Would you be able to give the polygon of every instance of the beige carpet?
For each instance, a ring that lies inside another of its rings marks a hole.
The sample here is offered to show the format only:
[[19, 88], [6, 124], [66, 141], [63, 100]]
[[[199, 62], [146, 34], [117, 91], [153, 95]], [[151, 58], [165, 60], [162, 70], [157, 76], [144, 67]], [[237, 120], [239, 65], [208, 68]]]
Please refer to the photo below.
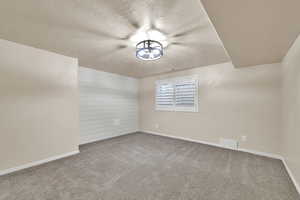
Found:
[[296, 200], [300, 199], [281, 161], [239, 152], [232, 151], [194, 143], [141, 133], [137, 133], [82, 146], [80, 154], [43, 165], [0, 177], [0, 200]]

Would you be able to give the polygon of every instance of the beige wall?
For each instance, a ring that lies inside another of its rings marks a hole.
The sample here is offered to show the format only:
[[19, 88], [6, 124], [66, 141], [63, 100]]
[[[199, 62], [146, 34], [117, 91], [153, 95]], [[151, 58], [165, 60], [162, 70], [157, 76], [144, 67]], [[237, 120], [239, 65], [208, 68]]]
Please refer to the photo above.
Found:
[[[238, 69], [234, 68], [231, 63], [226, 63], [212, 66], [202, 67], [184, 71], [158, 76], [146, 78], [140, 80], [140, 126], [142, 131], [150, 131], [214, 143], [218, 143], [220, 138], [231, 138], [240, 141], [240, 148], [278, 154], [279, 152], [279, 137], [281, 133], [281, 64], [275, 64]], [[178, 76], [185, 76], [195, 74], [199, 77], [199, 112], [195, 113], [187, 112], [173, 112], [155, 111], [155, 80]], [[246, 143], [240, 140], [243, 135], [248, 137]], [[155, 124], [159, 124], [159, 128], [155, 128]]]
[[283, 125], [283, 139], [282, 137], [283, 145], [282, 152], [287, 164], [291, 170], [299, 184], [300, 182], [300, 125], [300, 35], [294, 44], [289, 51], [283, 62]]
[[79, 135], [78, 106], [78, 86], [77, 74], [78, 68], [77, 59], [67, 57], [49, 52], [18, 44], [4, 40], [0, 40], [0, 136], [0, 170], [16, 167], [36, 161], [78, 150]]

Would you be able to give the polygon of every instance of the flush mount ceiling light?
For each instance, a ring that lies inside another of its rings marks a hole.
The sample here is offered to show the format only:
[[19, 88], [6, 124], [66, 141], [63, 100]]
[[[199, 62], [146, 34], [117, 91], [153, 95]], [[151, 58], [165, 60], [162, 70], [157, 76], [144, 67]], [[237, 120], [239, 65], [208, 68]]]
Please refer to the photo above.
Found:
[[163, 53], [163, 47], [161, 43], [157, 41], [151, 40], [143, 40], [136, 45], [136, 57], [142, 60], [156, 60], [162, 57]]

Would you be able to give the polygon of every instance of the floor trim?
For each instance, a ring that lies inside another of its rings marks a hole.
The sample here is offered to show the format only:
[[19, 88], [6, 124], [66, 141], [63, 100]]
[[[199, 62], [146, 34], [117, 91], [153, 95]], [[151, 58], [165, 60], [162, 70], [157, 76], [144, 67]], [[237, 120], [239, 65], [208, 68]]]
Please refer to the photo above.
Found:
[[238, 148], [237, 151], [244, 152], [257, 155], [271, 158], [281, 160], [284, 158], [281, 155], [269, 153], [263, 152], [252, 150], [240, 148]]
[[217, 147], [227, 149], [249, 153], [257, 155], [271, 158], [276, 159], [282, 160], [283, 158], [282, 156], [275, 154], [268, 153], [256, 151], [255, 150], [243, 149], [242, 148], [234, 149], [228, 148], [216, 143], [214, 143], [198, 140], [182, 137], [178, 136], [174, 136], [151, 131], [141, 131], [141, 132], [149, 134], [162, 136], [171, 138], [176, 139], [178, 139], [193, 142], [208, 145]]
[[282, 159], [282, 161], [291, 179], [296, 188], [296, 189], [298, 192], [300, 196], [300, 186], [296, 180], [296, 179], [293, 174], [289, 167], [288, 166], [285, 159]]
[[[11, 168], [4, 170], [0, 170], [0, 176], [1, 176], [15, 172], [24, 169], [36, 166], [50, 162], [56, 160], [68, 157], [80, 153], [79, 149], [75, 151], [56, 156], [55, 156], [45, 159], [33, 162], [23, 165], [17, 167]], [[299, 194], [300, 194], [300, 186], [296, 180], [292, 172], [288, 166], [285, 160], [282, 156], [279, 155], [262, 152], [252, 150], [244, 149], [233, 149], [233, 150], [250, 153], [253, 154], [267, 157], [281, 160], [283, 163], [295, 187]], [[140, 132], [148, 134], [156, 135], [170, 138], [183, 140], [198, 143], [217, 147], [227, 149], [229, 148], [224, 147], [219, 144], [197, 140], [192, 139], [183, 137], [169, 135], [151, 131], [140, 131]], [[117, 136], [109, 137], [111, 138], [129, 134], [132, 134], [130, 133], [125, 133], [127, 134], [122, 134]], [[91, 141], [91, 142], [95, 142], [97, 141], [104, 140], [104, 138], [102, 138], [97, 140]]]
[[132, 132], [119, 134], [117, 135], [104, 135], [90, 139], [84, 140], [82, 143], [81, 141], [79, 145], [83, 145], [96, 142], [104, 140], [113, 138], [118, 137], [125, 135], [136, 133], [139, 131], [134, 131]]
[[[280, 155], [262, 152], [257, 151], [253, 150], [238, 148], [240, 149], [231, 149], [237, 151], [249, 153], [257, 155], [271, 158], [281, 160], [283, 163], [294, 185], [296, 189], [300, 196], [300, 186], [296, 180], [292, 172], [288, 166], [284, 158]], [[183, 137], [174, 136], [151, 131], [140, 131], [147, 134], [149, 134], [156, 135], [166, 137], [188, 141], [198, 143], [212, 146], [222, 148], [227, 149], [229, 149], [225, 147], [220, 145], [220, 144], [213, 143], [204, 141], [191, 139]]]
[[56, 160], [71, 156], [79, 153], [79, 150], [71, 152], [56, 156], [50, 157], [46, 159], [41, 160], [33, 162], [23, 165], [17, 167], [11, 168], [5, 170], [1, 170], [0, 172], [0, 176], [2, 176], [8, 174], [24, 169], [40, 165], [46, 163]]

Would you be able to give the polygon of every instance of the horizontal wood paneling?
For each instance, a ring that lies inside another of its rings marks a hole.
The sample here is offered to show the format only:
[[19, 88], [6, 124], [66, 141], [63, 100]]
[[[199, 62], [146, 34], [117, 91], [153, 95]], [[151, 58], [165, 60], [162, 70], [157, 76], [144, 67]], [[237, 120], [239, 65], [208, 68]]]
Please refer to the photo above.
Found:
[[133, 78], [118, 75], [82, 67], [80, 67], [79, 72], [80, 103], [80, 140], [81, 144], [117, 136], [128, 133], [134, 132], [138, 130], [138, 80]]

